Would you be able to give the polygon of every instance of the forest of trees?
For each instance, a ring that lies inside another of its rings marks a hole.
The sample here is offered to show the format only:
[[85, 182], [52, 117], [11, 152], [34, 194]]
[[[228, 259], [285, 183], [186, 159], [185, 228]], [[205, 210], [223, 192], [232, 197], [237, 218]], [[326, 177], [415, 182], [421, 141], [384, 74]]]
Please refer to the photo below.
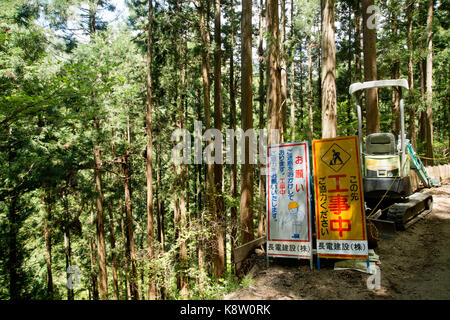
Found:
[[[238, 286], [242, 275], [235, 267], [232, 249], [265, 234], [265, 182], [261, 162], [252, 165], [247, 147], [242, 165], [234, 158], [233, 164], [190, 161], [174, 162], [171, 153], [177, 143], [171, 135], [178, 128], [193, 133], [199, 120], [202, 124], [200, 135], [210, 128], [225, 133], [227, 129], [279, 129], [280, 136], [268, 136], [268, 144], [354, 135], [358, 130], [354, 99], [347, 91], [351, 83], [383, 79], [407, 78], [411, 90], [405, 91], [406, 127], [407, 137], [428, 165], [447, 160], [450, 152], [449, 1], [439, 0], [213, 0], [8, 0], [0, 2], [0, 299], [210, 299]], [[399, 93], [395, 90], [372, 90], [365, 93], [363, 106], [365, 134], [376, 132], [399, 132]], [[226, 151], [216, 149], [213, 156], [226, 157]], [[213, 137], [203, 137], [203, 151]]]

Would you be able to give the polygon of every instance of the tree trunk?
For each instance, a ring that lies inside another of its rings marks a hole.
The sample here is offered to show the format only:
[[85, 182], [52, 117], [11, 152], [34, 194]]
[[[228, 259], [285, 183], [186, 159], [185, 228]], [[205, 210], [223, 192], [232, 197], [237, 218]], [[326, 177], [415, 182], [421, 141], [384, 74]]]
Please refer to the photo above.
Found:
[[415, 0], [410, 0], [407, 7], [407, 11], [408, 35], [408, 42], [409, 58], [408, 65], [409, 99], [409, 119], [410, 137], [411, 143], [414, 149], [417, 150], [417, 142], [416, 131], [415, 118], [416, 116], [414, 102], [414, 91], [415, 87], [414, 82], [414, 53], [413, 30], [413, 21], [412, 17], [414, 10]]
[[126, 293], [126, 300], [130, 300], [132, 296], [131, 293], [131, 285], [129, 279], [129, 273], [130, 267], [129, 262], [130, 252], [126, 235], [127, 231], [125, 227], [125, 223], [124, 218], [122, 206], [122, 199], [119, 199], [120, 215], [121, 220], [121, 224], [122, 242], [125, 250], [124, 251], [124, 264], [125, 268], [124, 273], [125, 277]]
[[114, 230], [114, 219], [112, 211], [111, 204], [109, 204], [108, 207], [109, 222], [110, 232], [111, 257], [112, 261], [112, 270], [113, 282], [114, 298], [119, 301], [119, 288], [118, 284], [117, 265], [117, 259], [116, 248]]
[[[298, 129], [303, 132], [305, 131], [304, 119], [305, 115], [305, 103], [303, 86], [304, 78], [304, 73], [303, 69], [304, 65], [302, 58], [302, 54], [300, 54], [299, 69], [299, 103], [300, 101], [299, 110], [299, 115], [298, 119], [300, 119], [299, 123], [298, 124]], [[299, 51], [302, 52], [303, 49], [301, 45], [299, 45]], [[299, 41], [303, 41], [303, 39], [299, 37]]]
[[[318, 42], [319, 44], [316, 46], [317, 50], [317, 71], [318, 75], [317, 86], [317, 96], [319, 97], [318, 102], [319, 102], [318, 109], [319, 110], [323, 110], [321, 96], [322, 98], [322, 52], [321, 43], [322, 31], [321, 31]], [[318, 20], [320, 29], [322, 30], [322, 14], [319, 14]]]
[[[205, 12], [205, 0], [200, 0], [200, 4], [199, 8], [200, 12], [200, 31], [202, 42], [202, 73], [203, 95], [203, 102], [205, 114], [204, 118], [205, 122], [205, 129], [207, 130], [211, 128], [210, 119], [210, 81], [209, 77], [210, 69], [210, 62], [208, 53], [210, 44], [210, 40], [207, 23], [207, 16]], [[208, 215], [211, 217], [215, 217], [216, 213], [216, 202], [213, 195], [214, 189], [214, 169], [211, 161], [207, 161], [206, 168], [206, 191], [205, 200], [208, 211]], [[199, 240], [200, 246], [204, 246], [204, 239], [201, 235]], [[210, 252], [206, 252], [206, 260], [211, 255]], [[202, 287], [203, 277], [202, 275], [199, 280]], [[210, 138], [206, 142], [208, 145], [212, 142]], [[202, 268], [200, 270], [201, 275], [203, 274]], [[203, 266], [199, 266], [200, 269]]]
[[[401, 119], [400, 118], [400, 90], [395, 86], [392, 90], [392, 131], [396, 137], [400, 134]], [[391, 19], [393, 21], [391, 26], [392, 30], [392, 38], [397, 43], [398, 35], [398, 20], [397, 13], [393, 12]], [[400, 61], [397, 61], [395, 57], [392, 64], [391, 73], [391, 79], [398, 79], [400, 76]]]
[[336, 88], [336, 58], [334, 24], [334, 0], [322, 0], [322, 77], [321, 75], [322, 81], [321, 85], [322, 89], [322, 138], [333, 138], [337, 136], [337, 111]]
[[131, 196], [130, 187], [130, 179], [128, 171], [128, 154], [125, 152], [122, 158], [122, 165], [123, 181], [125, 201], [126, 220], [127, 242], [127, 246], [130, 258], [131, 268], [131, 277], [130, 281], [132, 300], [138, 300], [139, 298], [138, 283], [137, 266], [134, 236], [134, 220], [132, 214]]
[[[98, 251], [98, 263], [99, 267], [100, 287], [100, 300], [106, 300], [108, 291], [107, 280], [106, 257], [105, 235], [104, 228], [104, 215], [103, 202], [102, 179], [102, 164], [100, 151], [100, 147], [96, 144], [94, 147], [94, 152], [95, 166], [94, 170], [96, 190], [97, 193], [96, 198], [96, 202], [97, 214], [96, 225], [98, 245], [97, 247]], [[95, 118], [94, 123], [95, 131], [99, 132], [99, 120]]]
[[8, 240], [9, 252], [8, 250], [9, 258], [9, 263], [8, 268], [9, 274], [9, 290], [10, 300], [16, 300], [20, 299], [19, 285], [18, 262], [19, 261], [18, 254], [17, 238], [18, 230], [18, 221], [17, 203], [17, 199], [15, 194], [11, 198], [8, 213], [9, 231]]
[[[279, 134], [282, 129], [281, 104], [281, 79], [280, 56], [279, 18], [278, 0], [266, 0], [266, 8], [267, 16], [266, 21], [268, 38], [268, 42], [267, 46], [268, 50], [268, 75], [267, 84], [268, 88], [267, 92], [268, 108], [268, 144], [276, 144], [281, 142], [281, 138]], [[273, 130], [278, 130], [278, 137], [276, 134]]]
[[[204, 258], [203, 243], [200, 236], [202, 232], [203, 228], [203, 208], [204, 210], [203, 201], [203, 195], [205, 194], [203, 186], [202, 178], [203, 168], [203, 164], [194, 164], [197, 169], [196, 185], [197, 205], [197, 227], [199, 232], [199, 236], [197, 238], [198, 242], [197, 249], [197, 257], [199, 274], [197, 279], [198, 279], [199, 292], [201, 293], [203, 289], [204, 273]], [[197, 117], [198, 119], [202, 119], [202, 99], [201, 90], [202, 89], [198, 88], [197, 95], [198, 100]]]
[[355, 66], [356, 70], [355, 75], [355, 80], [359, 82], [363, 81], [362, 80], [362, 66], [361, 51], [362, 53], [361, 46], [361, 34], [362, 30], [361, 21], [361, 7], [360, 0], [355, 0], [354, 14], [355, 18]]
[[[419, 63], [420, 78], [421, 92], [422, 102], [423, 104], [425, 100], [426, 88], [426, 60], [421, 60]], [[426, 123], [426, 112], [424, 111], [420, 111], [419, 114], [418, 125], [419, 123], [418, 133], [418, 137], [419, 141], [422, 141], [426, 143], [426, 127], [425, 129]], [[423, 52], [424, 51], [423, 44], [422, 42], [421, 47], [421, 51]], [[427, 163], [425, 160], [424, 162], [425, 166]]]
[[[164, 242], [165, 244], [164, 225], [164, 214], [165, 216], [164, 200], [163, 202], [161, 198], [160, 201], [160, 206], [159, 211], [160, 209], [161, 225], [161, 233], [162, 237], [161, 244], [162, 253], [166, 252], [165, 251]], [[164, 284], [160, 289], [161, 295], [161, 299], [163, 300], [167, 299], [168, 294], [168, 290], [166, 286]]]
[[[179, 239], [180, 237], [180, 200], [178, 194], [174, 196], [174, 217], [173, 221], [174, 229], [174, 233], [175, 239]], [[180, 292], [181, 291], [182, 285], [182, 278], [181, 273], [178, 269], [177, 280], [177, 288]], [[177, 174], [178, 178], [177, 184], [179, 184], [179, 177], [180, 173], [178, 168], [176, 165], [174, 169], [176, 176]], [[180, 252], [176, 252], [176, 260], [179, 261], [180, 259]], [[177, 193], [181, 191], [177, 190]]]
[[[263, 21], [264, 1], [260, 0], [259, 17], [259, 37], [258, 39], [259, 79], [259, 129], [262, 130], [264, 129], [264, 103], [265, 99], [264, 94], [264, 69], [265, 61], [263, 47]], [[261, 201], [259, 209], [258, 218], [258, 237], [261, 237], [264, 233], [265, 228], [264, 227], [265, 206], [264, 205], [265, 201]], [[265, 165], [261, 163], [260, 167], [259, 182], [259, 195], [260, 199], [264, 199], [264, 195], [265, 177], [263, 170], [265, 170]], [[258, 139], [263, 139], [262, 135]]]
[[[63, 228], [63, 239], [64, 243], [65, 261], [65, 267], [67, 283], [68, 285], [70, 276], [69, 272], [69, 266], [71, 266], [71, 259], [72, 251], [71, 253], [70, 222], [70, 214], [68, 206], [68, 201], [66, 196], [63, 192], [62, 196], [62, 200], [64, 211], [65, 216], [63, 220], [64, 221]], [[74, 290], [67, 285], [67, 300], [74, 300]]]
[[[374, 0], [362, 0], [363, 22], [363, 40], [364, 62], [364, 77], [365, 81], [372, 81], [377, 80], [376, 49], [376, 30], [369, 20], [371, 17], [367, 11], [369, 7], [374, 5]], [[367, 134], [380, 132], [380, 122], [378, 104], [378, 90], [375, 88], [365, 90], [366, 106], [366, 118]]]
[[[234, 70], [234, 36], [235, 38], [234, 29], [234, 8], [233, 1], [230, 2], [231, 18], [231, 45], [229, 57], [230, 59], [230, 77], [229, 81], [230, 99], [231, 127], [234, 130], [236, 130], [236, 100]], [[234, 200], [237, 196], [237, 161], [236, 142], [236, 138], [234, 137], [232, 142], [233, 146], [233, 162], [231, 166], [230, 179], [230, 191]], [[231, 259], [232, 267], [234, 264], [234, 248], [237, 247], [237, 207], [232, 205], [231, 210], [231, 220], [230, 224], [231, 230]]]
[[[252, 14], [252, 0], [244, 0], [242, 3], [242, 18], [241, 22], [242, 38], [241, 67], [242, 72], [241, 85], [241, 105], [242, 129], [245, 131], [253, 128], [253, 118], [252, 107], [253, 103], [252, 82], [252, 26], [251, 22]], [[245, 161], [241, 167], [241, 197], [240, 206], [242, 243], [244, 244], [254, 239], [253, 216], [253, 166], [250, 162], [249, 153], [250, 143], [245, 140]]]
[[[400, 134], [401, 119], [400, 118], [400, 91], [395, 86], [392, 91], [392, 131], [396, 137]], [[400, 76], [400, 63], [395, 61], [392, 65], [391, 74], [392, 79], [398, 79]]]
[[90, 271], [92, 287], [93, 298], [94, 300], [98, 300], [99, 299], [97, 275], [95, 271], [95, 267], [96, 263], [95, 254], [96, 247], [95, 240], [94, 238], [90, 238], [89, 241], [90, 262]]
[[[421, 91], [421, 95], [423, 99], [424, 99], [426, 92], [426, 60], [421, 60], [419, 63], [420, 77]], [[422, 50], [424, 50], [423, 47]]]
[[434, 162], [432, 159], [434, 157], [433, 142], [433, 121], [432, 98], [433, 94], [432, 90], [433, 60], [433, 44], [432, 40], [433, 32], [432, 28], [433, 20], [433, 0], [428, 0], [427, 27], [427, 51], [426, 66], [426, 122], [425, 126], [426, 134], [426, 157], [428, 158], [425, 165], [432, 166]]
[[[203, 98], [203, 107], [205, 111], [205, 123], [206, 129], [208, 129], [209, 119], [210, 97], [209, 70], [209, 60], [208, 51], [209, 45], [207, 31], [206, 33], [204, 0], [200, 0], [200, 5], [198, 9], [200, 14], [199, 29], [200, 29], [201, 45], [202, 62], [201, 66], [202, 74]], [[200, 233], [198, 239], [198, 260], [199, 276], [198, 281], [200, 294], [203, 290], [204, 278], [205, 269], [204, 262], [204, 240], [202, 235], [204, 226], [203, 222], [203, 209], [200, 212]], [[205, 202], [207, 208], [211, 202], [208, 193], [210, 189], [210, 184], [208, 176], [210, 166], [207, 162], [206, 167], [207, 172], [205, 176], [206, 191], [205, 194]]]
[[164, 215], [163, 200], [160, 194], [161, 192], [161, 176], [162, 172], [161, 161], [161, 156], [160, 154], [161, 150], [161, 146], [158, 141], [157, 148], [156, 158], [157, 168], [156, 172], [157, 184], [157, 191], [156, 195], [157, 199], [157, 216], [158, 224], [157, 222], [158, 228], [158, 240], [161, 246], [161, 250], [164, 254], [165, 250], [165, 242], [164, 219]]
[[50, 212], [48, 214], [44, 216], [44, 238], [46, 246], [46, 254], [47, 276], [47, 292], [49, 296], [49, 299], [53, 300], [54, 296], [53, 281], [52, 273], [51, 250], [51, 237], [48, 226], [48, 221], [50, 216]]
[[[155, 258], [154, 247], [154, 236], [153, 221], [154, 217], [153, 202], [153, 185], [152, 164], [153, 160], [152, 151], [153, 146], [152, 141], [152, 64], [152, 52], [153, 48], [152, 41], [153, 11], [152, 0], [148, 0], [148, 28], [147, 51], [147, 103], [146, 126], [147, 141], [146, 150], [146, 176], [147, 200], [146, 204], [147, 220], [147, 236], [148, 256], [148, 260], [151, 261]], [[156, 287], [153, 275], [151, 272], [149, 278], [149, 288], [148, 290], [149, 300], [156, 300]]]
[[42, 203], [46, 211], [44, 218], [44, 238], [46, 249], [46, 255], [47, 277], [47, 291], [49, 299], [53, 300], [54, 298], [53, 278], [52, 271], [52, 253], [51, 238], [51, 234], [48, 223], [51, 218], [51, 209], [49, 201], [49, 191], [43, 185]]
[[[295, 91], [295, 54], [294, 45], [291, 45], [291, 67], [290, 65], [291, 72], [290, 76], [291, 80], [290, 87], [290, 118], [291, 138], [291, 142], [295, 141], [295, 95], [294, 97]], [[294, 7], [295, 5], [294, 0], [291, 0], [291, 26], [290, 41], [294, 41], [295, 37], [294, 28]], [[300, 51], [301, 53], [301, 48]]]
[[[355, 4], [353, 10], [354, 10], [355, 24], [355, 44], [354, 48], [355, 52], [355, 82], [362, 82], [362, 61], [361, 54], [362, 56], [361, 39], [362, 30], [361, 19], [361, 0], [355, 0]], [[358, 100], [361, 101], [361, 91], [357, 91], [355, 95]], [[362, 112], [362, 118], [364, 118], [365, 110], [363, 107]]]
[[[156, 162], [157, 166], [156, 171], [157, 187], [156, 191], [157, 211], [157, 225], [158, 229], [157, 234], [157, 238], [161, 248], [161, 253], [165, 253], [165, 239], [164, 216], [164, 203], [162, 198], [160, 194], [161, 192], [161, 176], [162, 172], [161, 165], [161, 158], [160, 154], [161, 146], [159, 142], [157, 143], [156, 158]], [[161, 299], [165, 300], [167, 296], [167, 289], [165, 285], [160, 287]]]
[[[139, 283], [140, 293], [140, 299], [143, 300], [149, 300], [147, 296], [146, 298], [146, 293], [148, 293], [148, 284], [146, 284], [145, 279], [145, 275], [146, 271], [143, 267], [139, 268], [140, 279]], [[140, 241], [139, 246], [140, 251], [143, 252], [146, 248], [146, 242], [144, 237], [140, 237]]]
[[[94, 178], [96, 186], [96, 190], [97, 194], [95, 199], [97, 210], [96, 228], [98, 244], [98, 258], [100, 282], [100, 299], [104, 300], [107, 299], [107, 280], [106, 257], [105, 237], [104, 228], [103, 198], [102, 189], [102, 165], [99, 142], [95, 140], [94, 145]], [[89, 0], [89, 33], [90, 37], [94, 36], [96, 32], [96, 16], [98, 8], [97, 1]], [[100, 120], [94, 117], [94, 129], [96, 134], [100, 135]], [[95, 91], [91, 91], [93, 100], [95, 96]]]
[[314, 126], [312, 125], [314, 124], [313, 119], [313, 85], [312, 72], [313, 68], [312, 63], [312, 53], [313, 45], [310, 35], [308, 38], [308, 91], [309, 113], [309, 140], [313, 139]]
[[[188, 292], [188, 277], [187, 272], [188, 268], [187, 251], [187, 244], [185, 240], [181, 242], [180, 249], [180, 256], [182, 265], [181, 268], [181, 295], [183, 298], [187, 298]], [[181, 230], [185, 231], [187, 223], [186, 224], [187, 219], [186, 214], [186, 203], [184, 194], [185, 190], [184, 191], [185, 183], [185, 169], [182, 164], [180, 179], [180, 186], [182, 189], [179, 196], [180, 200], [180, 222]]]
[[[97, 273], [95, 269], [96, 265], [97, 265], [95, 253], [96, 251], [96, 246], [95, 237], [89, 237], [89, 243], [90, 265], [90, 272], [92, 285], [93, 297], [94, 300], [98, 300], [99, 298], [98, 284]], [[90, 222], [92, 226], [94, 225], [95, 221], [93, 214], [93, 209], [91, 212], [91, 222]]]
[[[70, 234], [68, 228], [69, 227], [65, 227], [64, 234], [63, 233], [64, 238], [64, 242], [65, 262], [66, 275], [67, 281], [69, 278], [69, 274], [67, 271], [69, 267], [71, 264], [71, 250], [69, 242], [70, 242]], [[74, 293], [72, 288], [67, 287], [67, 300], [74, 300]]]
[[[426, 46], [425, 41], [421, 39], [419, 43], [420, 43], [420, 59], [418, 63], [419, 72], [420, 76], [419, 80], [420, 82], [421, 104], [426, 106], [426, 59], [423, 59], [426, 53]], [[425, 147], [426, 141], [426, 128], [425, 130], [426, 122], [426, 110], [420, 110], [418, 117], [418, 141], [422, 142], [421, 146], [417, 147]], [[427, 15], [426, 11], [427, 5], [426, 1], [418, 1], [418, 20], [417, 22], [419, 26], [426, 26], [426, 19]], [[425, 158], [423, 162], [425, 166], [427, 164]], [[418, 153], [423, 150], [418, 150], [417, 149]]]
[[[186, 214], [186, 201], [185, 196], [186, 192], [185, 187], [186, 173], [186, 169], [183, 163], [179, 163], [175, 168], [178, 179], [178, 188], [176, 199], [177, 215], [178, 215], [176, 223], [180, 226], [177, 233], [177, 238], [182, 236], [184, 232], [186, 232], [187, 219]], [[184, 118], [185, 92], [186, 88], [185, 81], [186, 76], [185, 43], [184, 35], [182, 35], [180, 47], [181, 53], [180, 57], [181, 71], [181, 91], [179, 105], [179, 112], [177, 124], [177, 128], [182, 129], [184, 128]], [[187, 298], [188, 292], [188, 280], [187, 271], [188, 267], [187, 254], [187, 245], [184, 239], [180, 244], [180, 253], [181, 267], [179, 273], [179, 280], [181, 295], [183, 299]]]
[[281, 130], [281, 141], [284, 142], [284, 135], [286, 131], [287, 115], [287, 65], [286, 42], [286, 0], [281, 0], [281, 31], [280, 29], [281, 43], [280, 69], [281, 81], [280, 85], [281, 89], [281, 123], [282, 121]]
[[[216, 279], [222, 278], [225, 270], [224, 251], [223, 208], [222, 182], [223, 176], [223, 168], [222, 164], [214, 163], [214, 175], [216, 204], [216, 216], [215, 220], [217, 224], [216, 231], [217, 250], [214, 251], [214, 267]], [[222, 96], [221, 53], [221, 35], [220, 0], [215, 0], [215, 17], [214, 22], [215, 26], [214, 33], [215, 46], [214, 53], [214, 124], [215, 129], [222, 131]], [[215, 154], [220, 154], [219, 159], [222, 155], [222, 149], [214, 150]]]
[[[353, 34], [352, 13], [352, 5], [348, 3], [348, 14], [347, 18], [348, 26], [348, 44], [349, 42], [348, 49], [347, 57], [348, 83], [348, 89], [353, 82], [352, 73], [353, 48], [349, 45], [352, 41]], [[351, 99], [351, 95], [347, 90], [347, 99], [348, 103], [347, 108], [347, 117], [346, 121], [347, 131], [346, 129], [347, 136], [352, 136], [351, 129], [352, 116], [351, 112], [352, 106]]]

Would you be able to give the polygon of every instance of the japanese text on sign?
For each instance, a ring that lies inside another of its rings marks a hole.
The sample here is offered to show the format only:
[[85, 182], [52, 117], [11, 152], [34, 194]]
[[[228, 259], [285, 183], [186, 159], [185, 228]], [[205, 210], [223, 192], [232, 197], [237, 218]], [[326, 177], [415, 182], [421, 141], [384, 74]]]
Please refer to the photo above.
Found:
[[269, 176], [267, 180], [267, 215], [268, 219], [267, 230], [267, 253], [271, 256], [306, 258], [310, 259], [312, 256], [310, 212], [309, 189], [309, 164], [308, 147], [307, 142], [294, 143], [268, 146], [267, 150], [268, 168]]
[[319, 257], [356, 258], [367, 257], [368, 253], [364, 208], [363, 201], [360, 162], [357, 136], [340, 138], [320, 140], [313, 141], [314, 176], [315, 180], [316, 219], [317, 233], [317, 252]]

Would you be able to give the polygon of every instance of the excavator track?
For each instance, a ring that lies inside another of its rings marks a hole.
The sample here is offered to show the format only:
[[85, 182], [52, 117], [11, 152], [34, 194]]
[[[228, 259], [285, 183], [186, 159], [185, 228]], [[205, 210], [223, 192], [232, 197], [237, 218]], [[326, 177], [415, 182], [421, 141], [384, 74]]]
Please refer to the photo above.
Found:
[[397, 203], [390, 207], [386, 216], [387, 220], [394, 221], [397, 230], [404, 230], [419, 220], [432, 211], [432, 205], [433, 199], [431, 195], [423, 193], [415, 193], [407, 198], [406, 202]]

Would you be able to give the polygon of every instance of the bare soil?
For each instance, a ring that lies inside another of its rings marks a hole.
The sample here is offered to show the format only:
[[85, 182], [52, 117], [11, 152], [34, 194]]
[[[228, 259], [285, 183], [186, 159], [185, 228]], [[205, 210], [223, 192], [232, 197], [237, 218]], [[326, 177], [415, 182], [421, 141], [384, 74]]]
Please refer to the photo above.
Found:
[[252, 278], [251, 284], [223, 297], [226, 300], [292, 300], [355, 299], [359, 300], [390, 299], [400, 300], [407, 299], [419, 299], [423, 300], [432, 299], [450, 299], [450, 182], [448, 181], [439, 188], [424, 189], [420, 192], [433, 194], [433, 211], [405, 231], [397, 231], [394, 239], [379, 239], [375, 253], [380, 256], [381, 284], [381, 289], [368, 290], [367, 281], [369, 274], [351, 270], [333, 270], [335, 260], [327, 259], [321, 259], [321, 269], [317, 270], [315, 262], [311, 272], [308, 260], [280, 259], [271, 260], [269, 267], [266, 267], [264, 256], [254, 257], [255, 265], [248, 276]]

